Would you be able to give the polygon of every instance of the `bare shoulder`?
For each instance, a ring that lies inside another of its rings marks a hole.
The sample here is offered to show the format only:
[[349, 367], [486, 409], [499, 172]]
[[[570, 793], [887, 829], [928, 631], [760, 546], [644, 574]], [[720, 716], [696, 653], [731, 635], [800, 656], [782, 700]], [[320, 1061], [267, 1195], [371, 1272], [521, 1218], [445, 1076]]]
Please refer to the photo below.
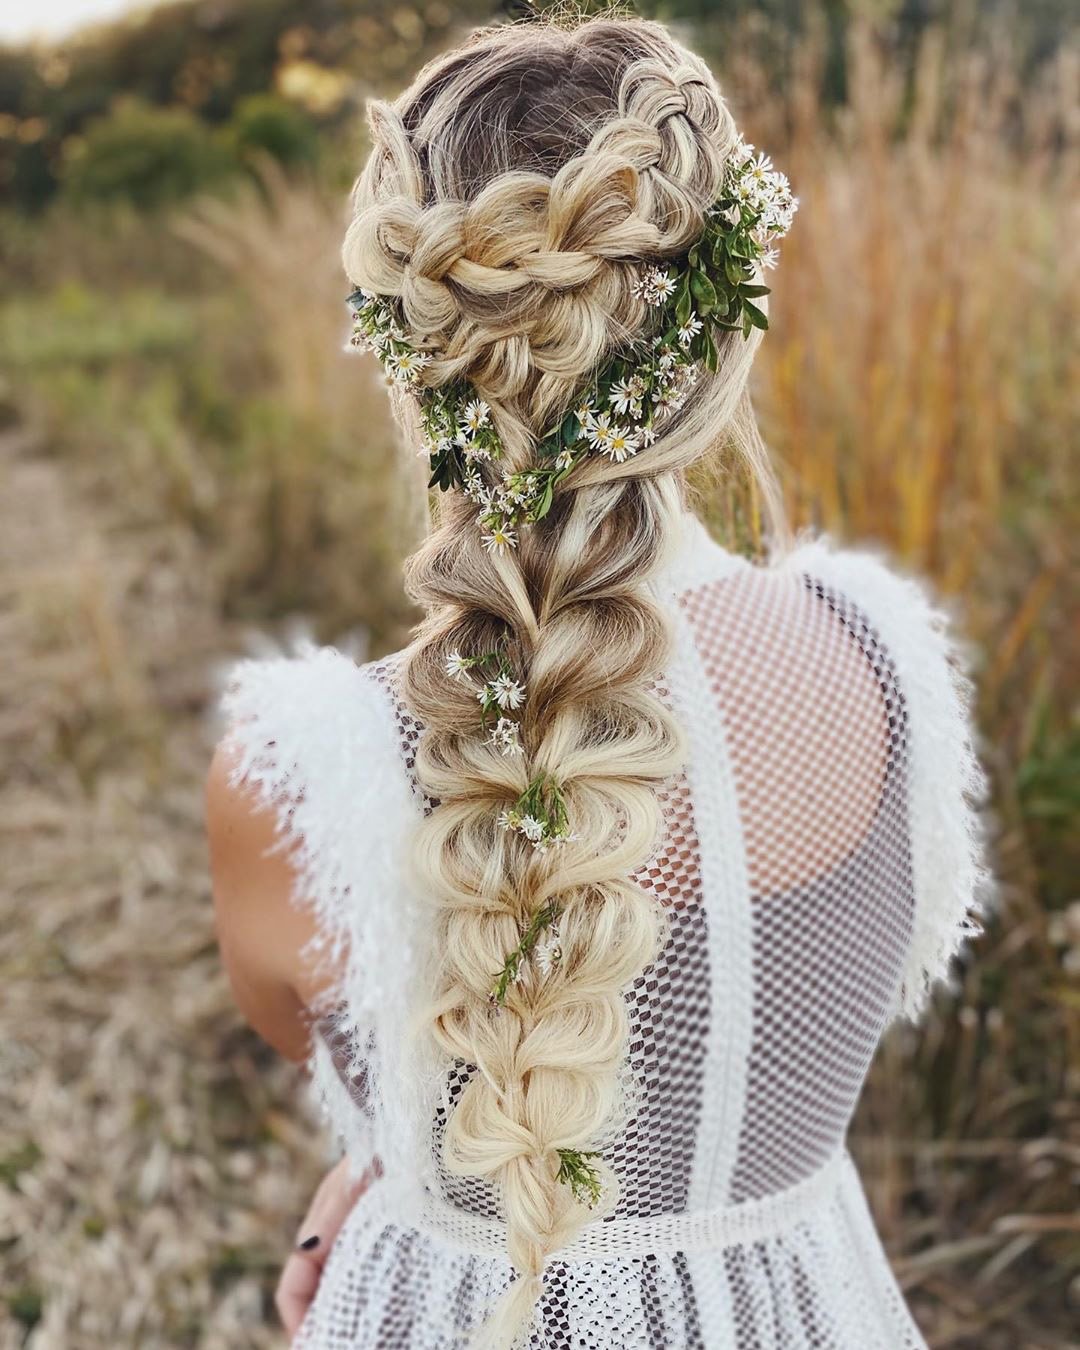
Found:
[[302, 954], [314, 935], [314, 921], [310, 911], [294, 903], [296, 869], [288, 848], [282, 848], [276, 813], [249, 784], [238, 777], [239, 750], [227, 736], [216, 745], [205, 783], [205, 815], [216, 930], [225, 968], [241, 1011], [258, 1032], [285, 1055], [300, 1061], [308, 1052], [308, 1007], [316, 1002], [321, 989]]

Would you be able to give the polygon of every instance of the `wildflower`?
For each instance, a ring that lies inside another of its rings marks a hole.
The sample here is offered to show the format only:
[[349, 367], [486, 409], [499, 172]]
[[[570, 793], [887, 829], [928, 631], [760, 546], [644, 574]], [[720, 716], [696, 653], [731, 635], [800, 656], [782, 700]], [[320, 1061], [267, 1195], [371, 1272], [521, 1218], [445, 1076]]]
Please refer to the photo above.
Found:
[[575, 410], [575, 415], [582, 427], [586, 429], [590, 426], [595, 415], [595, 408], [589, 400], [584, 400]]
[[414, 381], [419, 373], [430, 361], [430, 356], [409, 350], [406, 350], [395, 354], [389, 358], [392, 377], [396, 382], [405, 383], [410, 383]]
[[446, 672], [449, 677], [456, 680], [465, 678], [472, 663], [469, 659], [463, 657], [458, 650], [454, 649], [449, 654], [445, 663]]
[[522, 817], [516, 810], [508, 809], [504, 809], [499, 814], [497, 818], [497, 824], [501, 829], [509, 831], [515, 831], [520, 829]]
[[512, 718], [500, 717], [488, 738], [488, 743], [500, 750], [502, 754], [507, 755], [524, 753], [520, 740], [518, 723]]
[[686, 324], [678, 329], [678, 338], [681, 344], [684, 348], [689, 347], [693, 337], [702, 330], [703, 325], [701, 319], [693, 314]]
[[533, 952], [533, 957], [538, 969], [542, 975], [547, 976], [556, 968], [561, 961], [563, 954], [557, 927], [552, 924], [543, 938], [538, 941]]
[[545, 833], [545, 823], [532, 815], [521, 816], [517, 829], [531, 842], [538, 843], [542, 841]]
[[463, 424], [470, 433], [474, 434], [483, 427], [488, 425], [490, 410], [489, 405], [483, 400], [477, 399], [467, 403], [462, 416]]
[[556, 468], [561, 471], [571, 468], [574, 462], [574, 457], [573, 452], [569, 449], [564, 449], [556, 456], [555, 463]]
[[588, 440], [593, 449], [604, 449], [611, 435], [611, 428], [610, 417], [606, 414], [599, 414], [592, 419], [592, 424], [587, 431]]
[[652, 306], [660, 305], [672, 295], [676, 288], [676, 283], [670, 276], [666, 269], [655, 265], [645, 269], [635, 280], [632, 285], [633, 293]]
[[645, 390], [645, 383], [638, 374], [628, 379], [620, 380], [613, 384], [609, 392], [609, 402], [613, 407], [615, 412], [624, 415], [631, 412], [636, 416], [640, 416], [641, 400]]
[[636, 435], [623, 426], [617, 426], [612, 429], [606, 444], [601, 447], [602, 452], [615, 462], [620, 464], [637, 453], [640, 443]]
[[517, 543], [516, 533], [507, 525], [502, 523], [491, 525], [488, 533], [484, 534], [482, 542], [485, 549], [491, 554], [504, 554], [514, 549]]
[[522, 685], [515, 681], [508, 674], [500, 674], [488, 685], [494, 699], [500, 708], [515, 710], [524, 702], [525, 691]]

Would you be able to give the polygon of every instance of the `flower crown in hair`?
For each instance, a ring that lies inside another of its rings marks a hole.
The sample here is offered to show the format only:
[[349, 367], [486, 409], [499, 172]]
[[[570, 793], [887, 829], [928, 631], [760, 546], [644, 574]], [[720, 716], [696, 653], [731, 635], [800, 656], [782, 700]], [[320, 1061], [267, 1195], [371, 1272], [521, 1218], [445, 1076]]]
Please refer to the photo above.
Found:
[[621, 464], [653, 443], [664, 423], [681, 408], [702, 367], [717, 370], [716, 332], [767, 329], [767, 315], [753, 302], [770, 291], [755, 281], [756, 266], [771, 269], [778, 262], [775, 242], [787, 234], [798, 205], [786, 176], [741, 138], [726, 161], [721, 195], [707, 213], [704, 233], [685, 255], [671, 262], [643, 265], [636, 291], [657, 314], [649, 334], [599, 364], [571, 410], [538, 440], [535, 465], [526, 470], [504, 475], [496, 486], [486, 485], [477, 464], [500, 459], [503, 450], [488, 406], [467, 381], [459, 379], [431, 389], [417, 379], [432, 358], [410, 341], [397, 300], [358, 289], [348, 297], [353, 320], [350, 348], [375, 353], [391, 382], [411, 387], [418, 397], [424, 437], [420, 452], [430, 457], [430, 487], [459, 488], [476, 504], [485, 547], [497, 553], [515, 548], [521, 527], [547, 516], [556, 488], [588, 454], [600, 453]]

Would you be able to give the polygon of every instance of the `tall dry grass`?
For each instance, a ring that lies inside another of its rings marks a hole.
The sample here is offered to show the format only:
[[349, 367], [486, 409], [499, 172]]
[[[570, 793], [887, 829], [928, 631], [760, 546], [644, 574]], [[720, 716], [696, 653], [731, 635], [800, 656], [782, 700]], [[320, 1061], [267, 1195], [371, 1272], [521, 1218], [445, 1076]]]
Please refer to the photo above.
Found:
[[[397, 569], [417, 530], [423, 466], [394, 446], [376, 374], [342, 354], [341, 200], [267, 170], [261, 188], [227, 203], [203, 202], [147, 241], [147, 258], [176, 249], [161, 293], [125, 291], [140, 241], [128, 223], [121, 242], [51, 256], [47, 229], [35, 277], [60, 277], [71, 290], [28, 289], [0, 311], [0, 349], [13, 373], [7, 393], [25, 429], [0, 441], [9, 490], [0, 500], [0, 599], [5, 653], [0, 734], [13, 773], [3, 789], [0, 861], [20, 898], [4, 911], [0, 965], [12, 991], [0, 1094], [6, 1129], [0, 1160], [11, 1203], [0, 1228], [12, 1274], [11, 1344], [52, 1347], [273, 1345], [267, 1290], [320, 1157], [296, 1108], [297, 1085], [239, 1028], [213, 955], [198, 808], [214, 657], [239, 648], [253, 618], [266, 628], [300, 612], [327, 638], [358, 622], [384, 648], [405, 632]], [[1079, 1294], [1080, 1231], [1071, 1189], [1080, 1159], [1080, 912], [1075, 903], [1078, 734], [1074, 719], [1078, 641], [1066, 579], [1075, 557], [1076, 57], [1064, 52], [1031, 89], [1017, 87], [1006, 52], [949, 54], [932, 34], [908, 83], [865, 23], [852, 28], [849, 105], [832, 114], [818, 100], [823, 46], [812, 36], [796, 54], [794, 81], [778, 100], [769, 71], [736, 53], [720, 67], [745, 129], [790, 172], [803, 204], [775, 280], [771, 327], [756, 375], [756, 400], [795, 521], [882, 545], [954, 596], [981, 657], [980, 716], [995, 784], [1006, 905], [955, 986], [918, 1032], [896, 1031], [881, 1048], [852, 1137], [896, 1268], [935, 1350], [1065, 1350]], [[712, 521], [739, 547], [756, 545], [743, 483], [723, 476], [704, 487]]]

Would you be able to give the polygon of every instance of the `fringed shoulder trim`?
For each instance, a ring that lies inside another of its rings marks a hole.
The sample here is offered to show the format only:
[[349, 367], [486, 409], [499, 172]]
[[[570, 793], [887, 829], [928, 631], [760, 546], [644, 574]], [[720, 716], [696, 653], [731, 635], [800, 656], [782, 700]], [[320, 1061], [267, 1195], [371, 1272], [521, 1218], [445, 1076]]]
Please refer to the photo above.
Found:
[[802, 533], [790, 550], [769, 560], [771, 566], [789, 569], [833, 588], [859, 607], [889, 652], [908, 711], [911, 766], [910, 809], [915, 908], [912, 943], [897, 994], [894, 1014], [916, 1022], [926, 1008], [933, 986], [949, 977], [952, 958], [983, 930], [981, 919], [995, 904], [995, 884], [988, 862], [990, 829], [989, 780], [978, 755], [972, 675], [976, 650], [960, 633], [959, 605], [942, 600], [927, 579], [905, 571], [882, 551], [869, 547], [842, 547], [828, 535]]
[[[294, 902], [311, 910], [317, 930], [307, 953], [334, 978], [326, 997], [334, 1018], [335, 1057], [316, 1035], [310, 1066], [321, 1102], [358, 1171], [374, 1154], [390, 1155], [407, 1132], [404, 1029], [410, 1012], [409, 984], [418, 964], [421, 927], [415, 902], [405, 883], [402, 865], [410, 831], [422, 810], [407, 773], [399, 744], [396, 712], [391, 694], [372, 672], [335, 648], [302, 641], [293, 654], [237, 661], [228, 672], [220, 706], [227, 723], [223, 742], [233, 751], [232, 783], [251, 787], [275, 814], [280, 848], [288, 850], [294, 873]], [[363, 1079], [367, 1102], [359, 1110], [343, 1090], [341, 1076]]]

